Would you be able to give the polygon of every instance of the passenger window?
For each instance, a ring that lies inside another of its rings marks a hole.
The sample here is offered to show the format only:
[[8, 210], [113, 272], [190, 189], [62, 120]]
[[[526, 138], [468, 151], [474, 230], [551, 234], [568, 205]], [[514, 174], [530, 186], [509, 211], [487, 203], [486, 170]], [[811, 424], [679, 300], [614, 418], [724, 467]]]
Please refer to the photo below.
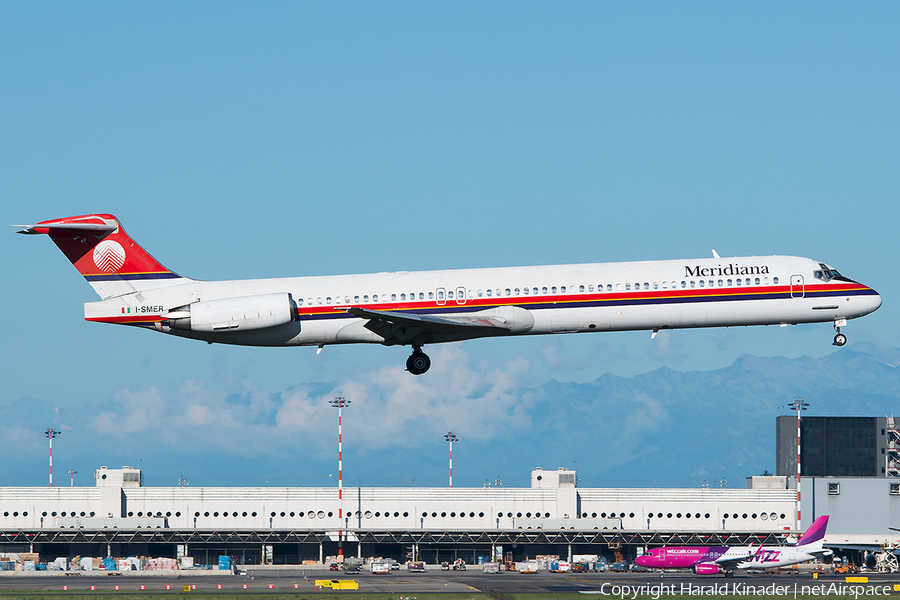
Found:
[[655, 290], [659, 288], [659, 286], [658, 282], [653, 282], [653, 289]]
[[[588, 288], [588, 292], [594, 292], [594, 287], [593, 285], [589, 285]], [[598, 291], [602, 291], [602, 286], [598, 286]]]
[[551, 293], [555, 294], [557, 293], [557, 289], [556, 286], [553, 286], [551, 289]]
[[741, 279], [737, 279], [736, 278], [735, 283], [737, 286], [741, 286], [742, 285], [742, 281]]
[[704, 287], [705, 283], [705, 281], [704, 280], [700, 280], [699, 283], [699, 287]]
[[[616, 289], [617, 291], [621, 291], [622, 289], [622, 285], [621, 283], [617, 283], [616, 285]], [[608, 290], [610, 285], [612, 284], [608, 284], [607, 287]]]
[[560, 291], [562, 293], [566, 293], [566, 286], [561, 286]]
[[717, 283], [718, 286], [721, 287], [723, 286], [723, 280], [721, 279], [719, 279]]
[[755, 278], [755, 285], [759, 285], [760, 283], [760, 278], [756, 277], [758, 278]]
[[778, 277], [776, 276], [777, 277], [773, 277], [773, 283], [774, 285], [778, 285], [779, 281]]
[[364, 295], [363, 298], [363, 302], [367, 302], [369, 301], [369, 297], [368, 295]]
[[392, 294], [391, 297], [391, 301], [395, 301], [394, 302], [397, 300], [397, 296], [396, 294]]
[[[505, 290], [505, 294], [506, 296], [510, 296], [511, 294], [511, 290], [510, 288], [506, 288]], [[517, 293], [518, 295], [518, 291], [517, 289]]]
[[625, 285], [625, 289], [630, 291], [631, 287], [631, 285], [630, 283], [626, 283]]
[[580, 285], [579, 288], [579, 292], [582, 293], [585, 291], [585, 287], [584, 285]]
[[428, 292], [428, 298], [429, 300], [433, 300], [434, 298], [434, 293], [432, 292]]
[[769, 285], [769, 278], [767, 277], [764, 278], [764, 283], [765, 285]]
[[479, 289], [477, 291], [477, 297], [483, 297], [483, 290]]
[[696, 286], [696, 282], [695, 280], [691, 280], [690, 282], [690, 286], [691, 288], [695, 288]]
[[452, 291], [448, 291], [447, 294], [448, 299], [453, 299], [454, 297], [454, 292]]
[[643, 287], [644, 290], [649, 290], [650, 288], [649, 284], [648, 282], [644, 282]]
[[667, 282], [663, 281], [662, 284], [662, 289], [667, 289]]
[[[606, 287], [607, 291], [612, 291], [612, 284], [607, 284], [607, 286]], [[620, 289], [620, 284], [617, 284], [617, 289]]]
[[682, 279], [680, 286], [682, 289], [686, 288], [686, 282], [683, 280]]
[[546, 295], [547, 293], [548, 295], [548, 288], [546, 287], [542, 287], [541, 289], [541, 293]]
[[326, 304], [330, 305], [332, 303], [332, 299], [331, 297], [327, 297], [326, 300]]
[[474, 293], [471, 289], [469, 290], [468, 291], [468, 296], [469, 298], [473, 298], [474, 297]]
[[304, 302], [302, 298], [301, 298], [299, 299], [298, 300], [298, 305], [301, 306], [302, 306]]
[[350, 304], [350, 297], [348, 296], [346, 296], [344, 300], [345, 305], [346, 304]]
[[359, 303], [360, 301], [360, 296], [356, 295], [355, 297], [354, 295], [354, 303]]
[[312, 297], [307, 300], [307, 304], [311, 306], [314, 304]]
[[400, 296], [401, 301], [405, 301], [406, 299], [406, 294], [404, 293], [403, 292]]
[[524, 291], [524, 295], [528, 295], [529, 293], [529, 288], [525, 287], [523, 291]]
[[444, 292], [442, 291], [438, 291], [437, 298], [442, 300], [443, 298], [444, 300]]
[[514, 290], [514, 294], [515, 296], [519, 296], [520, 294], [520, 290], [519, 288], [515, 288]]
[[751, 280], [750, 278], [746, 278], [745, 282], [747, 286], [751, 285]]
[[727, 279], [726, 283], [728, 287], [732, 286], [733, 282], [732, 279]]
[[[537, 295], [538, 293], [538, 289], [539, 288], [535, 287], [531, 289], [533, 290], [532, 291], [533, 295]], [[544, 288], [544, 293], [546, 293], [546, 288]]]

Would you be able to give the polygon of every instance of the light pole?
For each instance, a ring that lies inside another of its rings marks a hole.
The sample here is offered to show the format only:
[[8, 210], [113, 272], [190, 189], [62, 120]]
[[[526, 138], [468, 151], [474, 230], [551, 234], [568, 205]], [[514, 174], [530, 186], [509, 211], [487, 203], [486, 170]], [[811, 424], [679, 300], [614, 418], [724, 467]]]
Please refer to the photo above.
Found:
[[351, 401], [347, 400], [342, 396], [336, 396], [334, 399], [329, 401], [330, 405], [338, 409], [338, 489], [339, 509], [338, 514], [339, 520], [338, 541], [339, 545], [338, 550], [339, 562], [343, 562], [343, 550], [342, 546], [343, 538], [343, 507], [342, 484], [342, 408], [349, 406]]
[[452, 487], [452, 445], [454, 441], [458, 441], [458, 436], [452, 431], [448, 431], [444, 436], [445, 440], [449, 442], [449, 487], [453, 488]]
[[49, 484], [51, 488], [53, 486], [52, 467], [52, 440], [56, 437], [62, 433], [56, 430], [51, 427], [45, 430], [45, 435], [49, 440]]
[[73, 470], [70, 470], [66, 473], [70, 474], [71, 479], [71, 483], [70, 487], [74, 487], [74, 474], [77, 474], [77, 471]]
[[802, 410], [807, 410], [809, 403], [803, 401], [803, 397], [797, 398], [795, 397], [793, 401], [786, 406], [797, 411], [797, 501], [797, 514], [796, 529], [799, 530], [801, 525], [801, 490], [800, 486], [801, 474], [801, 417], [800, 415]]

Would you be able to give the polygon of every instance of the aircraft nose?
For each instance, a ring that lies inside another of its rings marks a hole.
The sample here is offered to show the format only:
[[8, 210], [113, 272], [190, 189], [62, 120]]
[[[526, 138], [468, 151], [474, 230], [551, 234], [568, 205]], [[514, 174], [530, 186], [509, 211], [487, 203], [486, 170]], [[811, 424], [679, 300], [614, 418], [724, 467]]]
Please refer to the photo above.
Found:
[[876, 310], [881, 307], [882, 303], [882, 298], [873, 288], [872, 290], [873, 294], [868, 297], [868, 310], [863, 314], [868, 314]]

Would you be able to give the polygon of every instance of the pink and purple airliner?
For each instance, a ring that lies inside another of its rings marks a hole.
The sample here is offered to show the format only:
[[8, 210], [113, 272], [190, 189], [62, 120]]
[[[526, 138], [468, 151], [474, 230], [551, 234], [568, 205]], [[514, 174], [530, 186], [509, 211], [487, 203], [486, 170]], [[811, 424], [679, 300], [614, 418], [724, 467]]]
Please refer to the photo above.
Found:
[[663, 547], [652, 549], [636, 559], [635, 563], [646, 568], [667, 569], [691, 569], [698, 574], [715, 574], [722, 573], [727, 577], [733, 575], [734, 569], [766, 569], [796, 564], [830, 556], [832, 551], [822, 548], [829, 516], [819, 516], [795, 544], [788, 546], [699, 546]]

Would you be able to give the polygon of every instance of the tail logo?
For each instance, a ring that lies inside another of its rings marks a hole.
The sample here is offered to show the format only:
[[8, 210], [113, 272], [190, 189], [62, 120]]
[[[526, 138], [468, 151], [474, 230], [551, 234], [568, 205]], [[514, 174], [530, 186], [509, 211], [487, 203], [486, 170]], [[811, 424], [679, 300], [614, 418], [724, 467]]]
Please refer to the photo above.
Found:
[[93, 252], [93, 261], [97, 268], [101, 271], [109, 273], [117, 272], [125, 262], [126, 256], [124, 248], [117, 242], [110, 240], [106, 240], [98, 243]]

